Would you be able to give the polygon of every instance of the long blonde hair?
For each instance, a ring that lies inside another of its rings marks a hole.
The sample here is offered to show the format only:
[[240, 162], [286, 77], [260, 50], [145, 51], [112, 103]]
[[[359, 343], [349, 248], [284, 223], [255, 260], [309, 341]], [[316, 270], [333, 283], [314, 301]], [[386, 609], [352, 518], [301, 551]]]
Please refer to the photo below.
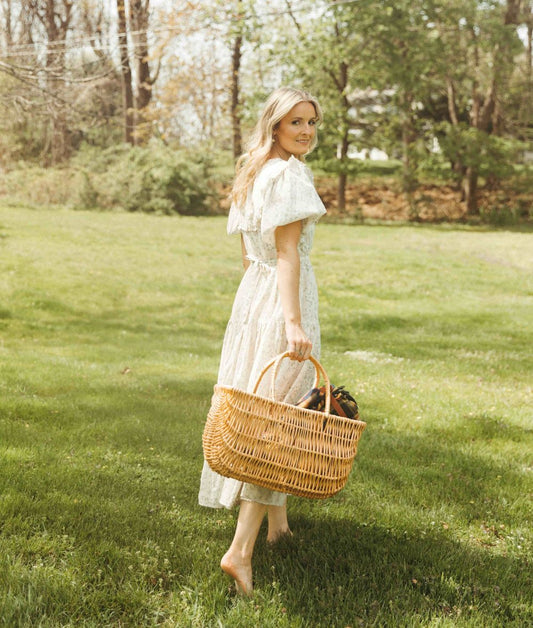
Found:
[[[247, 150], [238, 160], [236, 166], [236, 172], [231, 195], [232, 201], [238, 206], [243, 207], [248, 191], [259, 171], [269, 158], [273, 143], [273, 133], [281, 121], [291, 110], [295, 106], [301, 102], [309, 102], [314, 106], [318, 122], [322, 121], [323, 117], [321, 108], [317, 100], [308, 92], [288, 87], [280, 87], [272, 93], [265, 104], [261, 115], [252, 133], [247, 145]], [[317, 145], [317, 137], [315, 133], [309, 152]], [[303, 156], [298, 158], [303, 160]]]

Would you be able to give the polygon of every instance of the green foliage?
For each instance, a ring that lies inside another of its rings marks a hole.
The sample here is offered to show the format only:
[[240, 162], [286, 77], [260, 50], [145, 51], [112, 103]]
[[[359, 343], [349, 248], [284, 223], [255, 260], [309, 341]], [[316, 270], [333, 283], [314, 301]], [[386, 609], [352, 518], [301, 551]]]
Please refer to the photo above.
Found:
[[21, 160], [36, 161], [44, 150], [44, 120], [38, 116], [32, 116], [21, 107], [13, 106], [12, 99], [16, 100], [22, 85], [12, 77], [0, 71], [0, 93], [4, 96], [0, 100], [0, 166], [6, 168], [13, 162]]
[[[0, 153], [0, 165], [11, 169], [16, 161], [24, 161], [30, 164], [41, 165], [49, 163], [52, 139], [54, 134], [61, 133], [65, 148], [65, 155], [69, 155], [78, 149], [82, 141], [104, 148], [121, 141], [122, 131], [119, 117], [120, 109], [120, 82], [114, 74], [96, 81], [71, 85], [67, 95], [60, 92], [56, 93], [57, 100], [49, 102], [38, 86], [24, 80], [20, 81], [0, 71]], [[65, 98], [73, 98], [76, 104], [69, 108], [65, 104]], [[54, 129], [54, 120], [61, 120], [61, 129]]]
[[218, 211], [217, 177], [213, 171], [214, 165], [209, 155], [181, 150], [175, 150], [154, 141], [148, 147], [132, 147], [123, 144], [103, 150], [93, 146], [85, 146], [67, 166], [46, 169], [22, 163], [18, 168], [6, 173], [0, 189], [0, 194], [17, 203], [28, 203], [38, 205], [66, 205], [76, 208], [99, 209], [122, 209], [127, 211], [166, 214], [200, 215]]
[[[515, 170], [515, 176], [513, 180], [513, 185], [516, 191], [520, 193], [527, 193], [533, 191], [533, 163], [529, 162], [529, 163], [518, 165]], [[532, 216], [533, 214], [533, 207], [530, 205], [529, 209]]]
[[487, 177], [492, 175], [499, 179], [507, 178], [514, 173], [514, 163], [516, 163], [519, 152], [523, 145], [517, 141], [489, 134], [465, 124], [455, 125], [443, 123], [439, 125], [438, 130], [442, 133], [439, 137], [439, 143], [446, 159], [452, 163], [460, 163], [465, 167], [474, 167], [481, 176]]
[[30, 205], [36, 207], [60, 205], [64, 206], [75, 207], [79, 205], [79, 194], [85, 184], [80, 171], [69, 167], [55, 167], [45, 168], [26, 162], [18, 162], [15, 167], [5, 173], [0, 180], [0, 195], [6, 199], [12, 204], [19, 205]]
[[121, 145], [103, 150], [84, 148], [72, 163], [83, 171], [84, 183], [80, 193], [81, 204], [85, 207], [122, 208], [128, 211], [141, 211], [149, 213], [196, 215], [207, 213], [215, 207], [216, 196], [213, 184], [212, 161], [207, 155], [180, 150], [174, 150], [163, 144], [154, 141], [147, 147], [131, 147], [127, 145]]
[[355, 178], [362, 170], [364, 161], [357, 159], [349, 159], [341, 160], [331, 157], [323, 152], [317, 151], [317, 155], [312, 157], [309, 161], [315, 166], [315, 165], [324, 172], [330, 174], [346, 174], [353, 178]]
[[349, 177], [354, 178], [362, 174], [378, 177], [384, 177], [397, 176], [401, 170], [401, 162], [393, 159], [385, 160], [357, 159], [350, 159], [343, 161], [329, 157], [323, 151], [317, 150], [307, 160], [314, 170], [318, 169], [324, 173], [331, 174], [335, 174], [346, 173]]
[[353, 392], [368, 423], [346, 489], [323, 503], [290, 498], [288, 507], [295, 540], [268, 549], [263, 526], [255, 551], [255, 597], [251, 600], [234, 599], [218, 564], [235, 530], [235, 512], [202, 510], [196, 503], [202, 462], [201, 433], [218, 367], [222, 337], [241, 272], [238, 239], [226, 238], [223, 218], [158, 217], [151, 215], [0, 208], [2, 296], [0, 307], [0, 519], [0, 616], [5, 626], [80, 627], [310, 628], [392, 626], [399, 628], [529, 626], [532, 620], [531, 431], [531, 283], [533, 265], [530, 233], [443, 228], [318, 225], [313, 256], [320, 292], [323, 363], [332, 380]]
[[480, 209], [480, 215], [481, 219], [484, 223], [500, 227], [506, 226], [510, 226], [518, 224], [522, 216], [518, 208], [498, 205], [490, 205], [492, 206]]
[[[324, 8], [321, 20], [297, 14], [298, 27], [285, 28], [283, 45], [274, 47], [273, 57], [278, 59], [280, 48], [288, 66], [286, 74], [318, 95], [326, 110], [317, 163], [330, 173], [346, 173], [353, 177], [359, 173], [358, 164], [336, 163], [343, 140], [358, 148], [379, 147], [394, 159], [403, 156], [403, 189], [409, 194], [416, 189], [419, 177], [435, 173], [438, 178], [463, 177], [464, 169], [450, 169], [445, 160], [455, 160], [476, 169], [479, 176], [502, 181], [512, 175], [517, 152], [511, 141], [500, 136], [505, 132], [517, 137], [524, 137], [531, 90], [519, 69], [525, 62], [525, 48], [517, 33], [517, 24], [504, 24], [505, 3], [413, 0], [382, 1], [360, 0], [354, 3], [318, 3]], [[482, 132], [475, 129], [473, 97], [479, 107], [488, 104], [495, 88], [499, 112]], [[435, 137], [444, 139], [444, 160], [432, 152]], [[460, 121], [460, 127], [444, 129], [452, 118]], [[508, 97], [514, 74], [517, 78], [514, 83], [514, 97]]]

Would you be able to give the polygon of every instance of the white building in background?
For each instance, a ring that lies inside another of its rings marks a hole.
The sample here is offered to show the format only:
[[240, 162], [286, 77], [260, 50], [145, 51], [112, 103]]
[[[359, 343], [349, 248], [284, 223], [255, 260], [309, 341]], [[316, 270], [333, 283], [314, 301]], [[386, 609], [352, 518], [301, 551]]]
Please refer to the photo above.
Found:
[[385, 151], [378, 147], [367, 147], [359, 149], [357, 146], [357, 137], [363, 136], [363, 128], [368, 125], [368, 119], [374, 116], [383, 114], [389, 105], [395, 93], [394, 89], [379, 90], [370, 88], [357, 89], [350, 93], [349, 99], [353, 105], [350, 111], [352, 118], [362, 128], [354, 128], [349, 131], [353, 139], [353, 145], [349, 148], [348, 156], [350, 159], [387, 161], [390, 157]]
[[[349, 96], [353, 105], [349, 112], [355, 122], [356, 127], [349, 130], [352, 143], [348, 152], [348, 157], [352, 159], [386, 161], [394, 157], [379, 147], [372, 147], [358, 148], [358, 139], [363, 135], [365, 127], [372, 126], [372, 119], [393, 109], [395, 105], [391, 102], [396, 90], [390, 89], [381, 91], [369, 88], [356, 90]], [[441, 153], [441, 148], [437, 137], [433, 136], [429, 141], [428, 150], [433, 153]], [[423, 109], [422, 103], [413, 103], [414, 109]]]
[[348, 151], [348, 157], [352, 159], [369, 160], [376, 160], [385, 161], [389, 159], [388, 154], [384, 151], [378, 148], [364, 149], [360, 151], [354, 148], [353, 148]]

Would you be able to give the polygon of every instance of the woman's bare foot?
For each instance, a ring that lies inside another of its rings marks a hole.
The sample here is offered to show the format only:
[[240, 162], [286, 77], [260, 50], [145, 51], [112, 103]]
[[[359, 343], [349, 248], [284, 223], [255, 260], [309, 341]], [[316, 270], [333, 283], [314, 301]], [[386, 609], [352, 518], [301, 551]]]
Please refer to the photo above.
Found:
[[269, 546], [273, 546], [279, 542], [289, 540], [293, 538], [293, 532], [288, 528], [281, 530], [277, 530], [274, 532], [268, 533], [266, 541]]
[[222, 570], [228, 575], [234, 579], [237, 591], [237, 593], [248, 596], [251, 596], [253, 592], [252, 571], [251, 563], [244, 561], [240, 558], [234, 555], [231, 555], [229, 550], [222, 559], [220, 565]]

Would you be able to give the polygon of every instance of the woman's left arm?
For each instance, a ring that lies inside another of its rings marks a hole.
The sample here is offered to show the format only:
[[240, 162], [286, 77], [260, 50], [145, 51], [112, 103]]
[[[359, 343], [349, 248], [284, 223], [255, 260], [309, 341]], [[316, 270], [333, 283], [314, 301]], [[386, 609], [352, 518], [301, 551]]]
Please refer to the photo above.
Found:
[[247, 252], [242, 233], [241, 234], [241, 242], [242, 262], [243, 266], [245, 271], [246, 271], [250, 264], [250, 260], [247, 257]]
[[307, 359], [311, 353], [312, 343], [303, 329], [301, 318], [300, 295], [300, 258], [298, 248], [302, 227], [302, 222], [298, 221], [277, 228], [275, 232], [275, 238], [277, 254], [277, 271], [278, 287], [284, 316], [289, 355], [292, 359], [301, 360]]

